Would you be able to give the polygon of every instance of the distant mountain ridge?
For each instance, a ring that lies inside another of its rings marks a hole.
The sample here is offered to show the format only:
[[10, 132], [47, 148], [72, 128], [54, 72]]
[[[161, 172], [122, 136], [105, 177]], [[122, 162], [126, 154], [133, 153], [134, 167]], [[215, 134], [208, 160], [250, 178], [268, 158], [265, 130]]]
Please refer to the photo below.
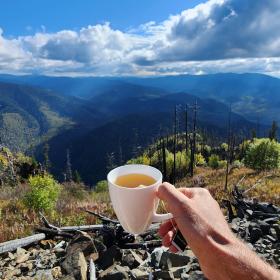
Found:
[[137, 85], [156, 88], [169, 92], [187, 92], [193, 95], [199, 96], [201, 98], [210, 98], [215, 99], [228, 105], [231, 104], [233, 111], [244, 116], [250, 121], [270, 124], [274, 119], [280, 123], [280, 79], [261, 74], [249, 73], [240, 74], [228, 73], [201, 75], [184, 75], [172, 76], [150, 77], [143, 78], [139, 77], [79, 77], [75, 78], [65, 77], [26, 76], [0, 75], [0, 81], [5, 80], [28, 84], [50, 89], [61, 93], [65, 95], [70, 95], [88, 99], [127, 83]]
[[202, 98], [212, 98], [229, 105], [231, 104], [233, 111], [244, 116], [249, 120], [256, 122], [258, 120], [263, 123], [270, 124], [274, 120], [280, 122], [280, 79], [261, 74], [246, 73], [242, 74], [227, 73], [223, 74], [195, 75], [184, 75], [142, 79], [144, 78], [130, 78], [129, 81], [135, 84], [146, 86], [151, 86], [165, 89], [166, 90], [174, 92], [179, 91], [185, 91]]
[[[86, 182], [91, 184], [105, 177], [108, 155], [114, 154], [118, 165], [135, 155], [135, 150], [144, 148], [162, 133], [172, 133], [175, 105], [181, 105], [181, 117], [180, 130], [184, 127], [182, 115], [186, 104], [193, 105], [196, 101], [199, 107], [198, 116], [198, 125], [199, 129], [215, 136], [218, 142], [226, 138], [227, 133], [228, 105], [207, 97], [201, 98], [185, 91], [180, 91], [173, 93], [169, 91], [167, 86], [161, 85], [163, 87], [146, 86], [138, 82], [134, 82], [131, 78], [111, 80], [112, 84], [104, 86], [106, 78], [102, 78], [97, 91], [89, 91], [82, 97], [75, 97], [82, 94], [77, 92], [74, 96], [67, 94], [67, 83], [63, 88], [63, 93], [49, 88], [44, 89], [43, 85], [37, 86], [29, 86], [24, 78], [20, 77], [21, 81], [17, 83], [0, 82], [0, 126], [1, 130], [0, 139], [3, 145], [25, 151], [32, 143], [36, 148], [38, 158], [42, 160], [42, 149], [45, 142], [50, 144], [50, 158], [52, 162], [52, 171], [61, 178], [66, 162], [66, 150], [70, 151], [73, 169], [78, 170]], [[232, 112], [232, 129], [241, 137], [249, 137], [251, 129], [256, 129], [257, 125], [238, 114]], [[268, 129], [260, 124], [259, 129], [262, 134]], [[189, 114], [190, 123], [192, 118], [192, 112], [190, 109]], [[119, 160], [120, 149], [122, 161]]]
[[25, 151], [39, 144], [43, 138], [49, 138], [64, 130], [81, 123], [85, 126], [95, 127], [93, 121], [98, 121], [98, 114], [96, 113], [83, 102], [74, 97], [66, 97], [60, 94], [57, 94], [52, 91], [25, 85], [0, 82], [0, 139], [2, 144], [13, 150]]

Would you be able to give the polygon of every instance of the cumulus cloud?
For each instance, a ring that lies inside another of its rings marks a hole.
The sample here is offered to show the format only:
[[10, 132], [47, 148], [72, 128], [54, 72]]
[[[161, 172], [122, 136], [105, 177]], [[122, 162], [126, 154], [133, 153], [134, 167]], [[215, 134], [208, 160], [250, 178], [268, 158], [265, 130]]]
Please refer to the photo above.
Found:
[[144, 75], [189, 73], [194, 74], [221, 72], [258, 72], [280, 76], [279, 64], [280, 60], [280, 0], [210, 0], [205, 3], [184, 11], [180, 14], [171, 16], [166, 20], [160, 23], [152, 21], [139, 26], [126, 32], [112, 29], [109, 23], [84, 27], [78, 31], [64, 30], [54, 33], [48, 33], [45, 29], [33, 35], [16, 37], [12, 39], [6, 38], [2, 29], [0, 27], [0, 73], [35, 73], [55, 75]]
[[280, 15], [280, 1], [276, 0], [270, 0], [266, 1], [260, 0], [211, 0], [192, 9], [184, 11], [179, 15], [172, 17], [167, 21], [162, 24], [166, 27], [165, 39], [166, 43], [155, 56], [159, 60], [171, 61], [174, 60], [182, 61], [191, 60], [207, 60], [237, 58], [260, 57], [272, 57], [280, 55], [280, 23], [279, 19]]

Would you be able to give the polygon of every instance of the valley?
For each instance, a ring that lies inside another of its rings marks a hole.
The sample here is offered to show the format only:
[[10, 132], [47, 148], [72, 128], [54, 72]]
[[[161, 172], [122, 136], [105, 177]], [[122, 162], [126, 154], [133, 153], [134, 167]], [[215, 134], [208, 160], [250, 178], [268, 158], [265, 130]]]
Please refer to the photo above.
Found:
[[[192, 77], [172, 77], [148, 79], [130, 78], [63, 78], [1, 75], [0, 79], [7, 82], [0, 82], [1, 128], [1, 144], [15, 151], [25, 151], [36, 156], [39, 161], [43, 161], [44, 147], [48, 142], [52, 171], [61, 181], [65, 170], [67, 150], [70, 154], [73, 168], [80, 173], [85, 182], [92, 184], [104, 178], [108, 168], [108, 161], [110, 157], [114, 157], [114, 164], [120, 164], [126, 161], [142, 150], [160, 136], [172, 133], [173, 127], [175, 105], [178, 111], [179, 131], [183, 131], [185, 127], [185, 107], [188, 106], [189, 126], [190, 130], [193, 116], [192, 107], [196, 101], [198, 105], [198, 125], [199, 131], [211, 136], [209, 141], [223, 142], [227, 137], [228, 109], [227, 101], [232, 95], [232, 91], [224, 92], [224, 97], [218, 97], [226, 102], [220, 102], [212, 95], [205, 96], [196, 92], [194, 82], [187, 82]], [[249, 137], [252, 130], [258, 130], [259, 137], [266, 134], [270, 126], [265, 123], [253, 121], [254, 115], [247, 118], [248, 113], [233, 113], [231, 115], [232, 128], [240, 140]], [[182, 81], [177, 88], [171, 86], [180, 78]], [[196, 85], [200, 84], [207, 88], [204, 82], [197, 81]], [[212, 82], [217, 84], [217, 76]], [[74, 95], [72, 85], [76, 90]], [[210, 77], [200, 77], [206, 79]]]

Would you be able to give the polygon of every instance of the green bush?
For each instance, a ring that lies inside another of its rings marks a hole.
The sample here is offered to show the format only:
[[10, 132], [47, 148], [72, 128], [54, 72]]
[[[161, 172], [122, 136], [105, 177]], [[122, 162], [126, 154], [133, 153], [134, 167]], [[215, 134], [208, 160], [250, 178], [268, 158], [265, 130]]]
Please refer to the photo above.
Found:
[[244, 166], [244, 165], [241, 161], [237, 160], [234, 160], [232, 164], [233, 167], [236, 168], [240, 168]]
[[83, 200], [87, 198], [88, 194], [86, 190], [85, 185], [81, 183], [77, 183], [72, 181], [68, 182], [63, 183], [64, 189], [62, 193], [61, 194], [62, 200], [64, 196], [69, 196], [72, 198], [76, 200]]
[[225, 151], [228, 151], [228, 144], [226, 143], [222, 143], [221, 145], [221, 149]]
[[202, 154], [200, 153], [196, 154], [195, 155], [195, 162], [196, 166], [204, 166], [206, 162]]
[[227, 165], [227, 161], [225, 160], [220, 160], [218, 163], [218, 168], [225, 168]]
[[106, 180], [101, 180], [103, 181], [99, 181], [96, 185], [95, 188], [95, 192], [99, 193], [103, 192], [107, 192], [108, 190], [108, 184]]
[[220, 168], [219, 167], [219, 162], [220, 160], [218, 155], [214, 154], [212, 154], [209, 158], [208, 162], [208, 166], [214, 169]]
[[147, 154], [145, 152], [144, 154], [136, 158], [130, 159], [131, 160], [127, 161], [127, 164], [141, 164], [148, 165], [150, 164], [150, 160]]
[[246, 166], [258, 171], [263, 170], [268, 170], [278, 168], [280, 167], [280, 144], [274, 140], [271, 140], [267, 138], [263, 138], [261, 139], [255, 139], [249, 144], [245, 154], [244, 162]]
[[211, 147], [207, 145], [205, 145], [203, 149], [204, 152], [208, 154], [212, 153], [211, 152]]
[[29, 182], [30, 190], [25, 194], [24, 201], [25, 205], [37, 211], [48, 211], [53, 209], [58, 199], [59, 194], [61, 189], [60, 185], [55, 181], [51, 175], [45, 174], [47, 175], [39, 175], [31, 176], [28, 181]]

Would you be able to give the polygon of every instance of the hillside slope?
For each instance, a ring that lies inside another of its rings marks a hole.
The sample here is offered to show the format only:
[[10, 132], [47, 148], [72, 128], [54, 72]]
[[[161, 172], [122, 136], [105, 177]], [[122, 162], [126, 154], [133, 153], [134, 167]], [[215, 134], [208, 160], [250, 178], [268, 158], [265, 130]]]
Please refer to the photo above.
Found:
[[234, 111], [252, 121], [269, 124], [274, 120], [280, 122], [280, 80], [273, 77], [261, 74], [252, 73], [248, 74], [218, 73], [219, 74], [201, 75], [183, 75], [141, 78], [125, 77], [79, 77], [75, 78], [65, 77], [27, 76], [0, 75], [0, 80], [5, 81], [11, 81], [38, 86], [56, 91], [66, 95], [71, 95], [89, 99], [96, 96], [101, 93], [112, 90], [116, 87], [118, 87], [125, 83], [129, 83], [146, 87], [151, 87], [170, 92], [186, 92], [204, 98], [213, 98], [228, 105], [231, 104]]
[[98, 119], [98, 114], [95, 114], [92, 109], [78, 99], [73, 97], [65, 97], [48, 90], [23, 85], [7, 83], [0, 83], [0, 135], [1, 143], [13, 150], [25, 151], [32, 146], [37, 145], [43, 138], [50, 138], [60, 132], [73, 126], [81, 123], [86, 126], [94, 127], [93, 122]]
[[[227, 135], [228, 111], [228, 107], [221, 103], [210, 99], [201, 99], [186, 93], [167, 94], [147, 88], [131, 86], [134, 91], [126, 92], [116, 88], [112, 91], [105, 92], [101, 95], [95, 97], [88, 101], [93, 107], [97, 107], [108, 120], [105, 124], [98, 127], [92, 130], [85, 135], [79, 138], [72, 139], [70, 130], [57, 136], [50, 141], [51, 151], [51, 160], [56, 163], [57, 170], [52, 170], [59, 175], [65, 168], [66, 160], [66, 150], [69, 149], [71, 154], [73, 168], [78, 170], [87, 183], [93, 183], [101, 179], [105, 178], [108, 164], [108, 156], [114, 154], [114, 164], [120, 164], [134, 156], [136, 151], [145, 147], [162, 134], [170, 133], [173, 129], [174, 111], [175, 105], [181, 104], [183, 106], [178, 111], [178, 116], [181, 130], [185, 128], [184, 119], [184, 110], [185, 104], [193, 105], [196, 100], [199, 106], [198, 117], [198, 126], [200, 130], [210, 135], [215, 135], [217, 141], [225, 140]], [[243, 117], [234, 113], [232, 115], [232, 126], [234, 131], [240, 138], [249, 136], [252, 129], [256, 127], [255, 123], [248, 121]], [[192, 116], [193, 116], [191, 108], [189, 111], [189, 129], [191, 129]], [[260, 129], [264, 132], [266, 127], [260, 125]]]

